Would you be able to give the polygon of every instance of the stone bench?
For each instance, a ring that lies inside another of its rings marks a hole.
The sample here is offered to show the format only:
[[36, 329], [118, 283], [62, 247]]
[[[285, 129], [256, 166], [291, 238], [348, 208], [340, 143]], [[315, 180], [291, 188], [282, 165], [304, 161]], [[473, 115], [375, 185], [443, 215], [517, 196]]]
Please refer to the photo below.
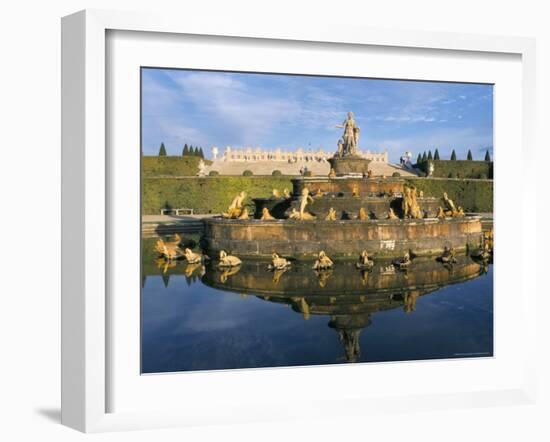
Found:
[[169, 215], [174, 214], [178, 216], [181, 215], [193, 215], [194, 213], [194, 209], [190, 208], [178, 208], [174, 209], [161, 209], [160, 212], [161, 215]]

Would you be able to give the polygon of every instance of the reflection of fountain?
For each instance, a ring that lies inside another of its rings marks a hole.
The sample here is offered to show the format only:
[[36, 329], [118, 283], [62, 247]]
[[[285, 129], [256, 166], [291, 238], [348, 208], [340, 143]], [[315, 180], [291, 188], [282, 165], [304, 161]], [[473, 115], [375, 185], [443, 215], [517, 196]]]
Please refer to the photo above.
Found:
[[203, 243], [210, 256], [215, 256], [221, 250], [227, 250], [242, 258], [269, 258], [274, 251], [281, 256], [310, 259], [323, 250], [330, 256], [336, 258], [355, 257], [363, 250], [367, 250], [376, 257], [398, 257], [411, 250], [415, 255], [429, 255], [440, 254], [446, 246], [462, 251], [469, 247], [476, 247], [481, 244], [482, 234], [480, 216], [466, 216], [459, 210], [450, 211], [449, 217], [444, 213], [437, 217], [441, 204], [449, 204], [453, 200], [427, 197], [400, 178], [372, 177], [368, 172], [369, 161], [357, 154], [359, 129], [351, 113], [342, 125], [344, 133], [337, 152], [331, 160], [332, 173], [325, 177], [303, 177], [292, 180], [293, 188], [292, 197], [281, 196], [280, 192], [273, 192], [270, 198], [255, 198], [255, 219], [237, 219], [241, 209], [242, 193], [237, 195], [222, 218], [211, 218], [204, 221], [205, 227]]
[[359, 338], [361, 331], [371, 324], [370, 315], [363, 315], [358, 317], [350, 316], [332, 316], [328, 326], [336, 330], [337, 330], [339, 339], [344, 349], [347, 362], [357, 362], [361, 354]]
[[289, 305], [307, 321], [313, 315], [330, 316], [328, 326], [337, 332], [348, 362], [354, 362], [360, 360], [359, 340], [362, 329], [370, 325], [372, 314], [401, 307], [407, 314], [415, 311], [418, 298], [447, 285], [466, 281], [478, 277], [483, 271], [482, 265], [465, 255], [456, 254], [456, 263], [451, 266], [440, 263], [434, 259], [418, 258], [413, 261], [407, 272], [395, 271], [389, 272], [387, 268], [393, 268], [390, 262], [376, 262], [371, 271], [357, 269], [354, 262], [338, 263], [337, 268], [328, 275], [321, 276], [308, 265], [295, 263], [275, 276], [275, 272], [266, 272], [266, 264], [262, 262], [245, 262], [236, 273], [220, 278], [220, 270], [209, 267], [201, 280], [207, 285], [235, 293], [253, 295], [265, 301]]

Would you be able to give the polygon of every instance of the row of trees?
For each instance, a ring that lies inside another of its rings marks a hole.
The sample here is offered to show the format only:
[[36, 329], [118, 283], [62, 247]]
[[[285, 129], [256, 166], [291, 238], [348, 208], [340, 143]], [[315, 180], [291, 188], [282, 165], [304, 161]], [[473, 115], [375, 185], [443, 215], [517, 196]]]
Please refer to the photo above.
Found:
[[[195, 156], [204, 159], [204, 153], [202, 147], [193, 147], [192, 145], [188, 146], [189, 145], [185, 144], [182, 151], [182, 156]], [[167, 156], [167, 152], [164, 143], [161, 143], [158, 155], [161, 156]]]
[[[432, 152], [430, 149], [427, 154], [425, 150], [422, 155], [419, 152], [417, 159], [417, 163], [425, 162], [431, 160], [440, 160], [440, 156], [437, 148], [432, 157]], [[457, 157], [454, 149], [453, 148], [450, 158], [451, 161], [456, 161]], [[490, 162], [491, 160], [489, 150], [487, 150], [485, 156], [484, 161]], [[467, 160], [472, 161], [474, 157], [469, 149], [467, 155]]]

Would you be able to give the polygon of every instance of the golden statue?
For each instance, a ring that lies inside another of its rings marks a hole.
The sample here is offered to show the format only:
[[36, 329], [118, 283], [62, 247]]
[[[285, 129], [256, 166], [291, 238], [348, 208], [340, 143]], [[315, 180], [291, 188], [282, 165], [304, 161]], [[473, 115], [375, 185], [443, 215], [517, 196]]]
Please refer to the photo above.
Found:
[[300, 220], [300, 215], [298, 211], [294, 208], [292, 208], [288, 216], [289, 219], [296, 220]]
[[332, 167], [329, 172], [328, 177], [332, 178], [335, 177], [336, 177], [336, 173], [334, 169]]
[[442, 219], [446, 218], [446, 216], [445, 212], [442, 207], [440, 207], [438, 208], [438, 212], [436, 216], [436, 217]]
[[373, 172], [370, 168], [367, 172], [367, 177], [368, 179], [373, 178]]
[[241, 213], [237, 218], [241, 220], [248, 220], [249, 218], [249, 212], [247, 208], [244, 208]]
[[352, 196], [357, 197], [359, 197], [359, 188], [357, 184], [354, 184], [352, 188]]
[[405, 187], [403, 195], [402, 205], [403, 213], [404, 218], [416, 218], [414, 219], [422, 218], [422, 212], [417, 200], [417, 191], [415, 187]]
[[280, 193], [279, 190], [275, 189], [273, 189], [272, 192], [272, 198], [277, 199], [281, 198], [280, 197]]
[[238, 266], [242, 264], [242, 261], [238, 258], [236, 256], [228, 255], [224, 250], [220, 250], [219, 255], [219, 261], [218, 266], [221, 267], [234, 267]]
[[301, 216], [300, 214], [300, 219], [306, 221], [310, 220], [314, 220], [317, 218], [314, 215], [308, 212], [304, 212]]
[[410, 209], [409, 207], [411, 217], [415, 219], [423, 218], [422, 217], [422, 212], [417, 200], [417, 191], [415, 187], [413, 186], [410, 191]]
[[241, 215], [244, 200], [246, 197], [246, 192], [241, 191], [233, 200], [228, 208], [227, 212], [223, 212], [222, 215], [224, 218], [228, 218], [232, 219], [237, 218]]
[[403, 217], [405, 218], [409, 218], [411, 213], [411, 190], [409, 187], [405, 187], [404, 190], [402, 200], [402, 205]]
[[264, 207], [262, 210], [262, 215], [260, 219], [261, 220], [274, 220], [277, 219], [273, 217], [270, 213], [267, 207]]
[[185, 258], [189, 264], [196, 264], [201, 263], [208, 259], [210, 259], [205, 255], [201, 255], [203, 254], [193, 252], [190, 248], [185, 248], [183, 253]]
[[360, 269], [370, 269], [374, 266], [374, 262], [369, 258], [368, 252], [365, 248], [360, 254], [358, 262], [356, 263], [356, 267]]
[[334, 264], [332, 260], [328, 257], [324, 251], [320, 251], [318, 255], [318, 259], [316, 260], [314, 264], [313, 269], [318, 270], [328, 269], [332, 268]]
[[465, 215], [464, 209], [460, 206], [459, 206], [456, 212], [453, 216], [458, 217], [464, 217]]
[[314, 198], [321, 198], [324, 194], [323, 192], [319, 187], [314, 194], [313, 197]]
[[342, 139], [342, 147], [339, 146], [339, 156], [357, 155], [359, 135], [360, 133], [360, 129], [357, 125], [354, 119], [354, 116], [352, 112], [348, 112], [346, 120], [340, 125], [338, 125], [335, 127], [344, 129], [344, 133]]
[[359, 220], [369, 220], [369, 216], [366, 211], [362, 206], [359, 210], [358, 217]]
[[268, 270], [281, 270], [286, 268], [292, 264], [284, 258], [279, 256], [275, 251], [272, 255], [272, 261], [270, 265], [268, 265]]
[[183, 252], [179, 245], [182, 239], [180, 235], [176, 234], [174, 241], [165, 241], [162, 239], [158, 239], [155, 246], [155, 251], [169, 261], [177, 259], [183, 257]]
[[446, 208], [446, 212], [449, 211], [453, 214], [457, 212], [454, 202], [447, 196], [449, 195], [445, 192], [444, 191], [443, 198]]
[[290, 199], [292, 196], [288, 189], [286, 187], [283, 191], [283, 195], [285, 199]]
[[337, 218], [337, 214], [334, 208], [331, 207], [329, 210], [329, 211], [325, 218], [326, 221], [335, 221]]
[[316, 217], [308, 212], [304, 212], [302, 216], [295, 208], [292, 208], [290, 213], [288, 217], [289, 219], [298, 220], [312, 220], [316, 219]]
[[387, 219], [398, 219], [397, 215], [394, 212], [393, 208], [390, 208], [388, 212]]
[[299, 212], [300, 214], [300, 218], [303, 219], [304, 211], [306, 207], [309, 202], [314, 202], [313, 198], [309, 195], [309, 190], [306, 186], [302, 191], [302, 193], [300, 199], [300, 208]]
[[422, 190], [421, 190], [419, 191], [418, 192], [418, 197], [423, 198], [424, 196], [424, 194]]
[[411, 261], [409, 252], [405, 252], [405, 253], [402, 258], [395, 259], [392, 263], [393, 265], [399, 269], [405, 269], [413, 262]]

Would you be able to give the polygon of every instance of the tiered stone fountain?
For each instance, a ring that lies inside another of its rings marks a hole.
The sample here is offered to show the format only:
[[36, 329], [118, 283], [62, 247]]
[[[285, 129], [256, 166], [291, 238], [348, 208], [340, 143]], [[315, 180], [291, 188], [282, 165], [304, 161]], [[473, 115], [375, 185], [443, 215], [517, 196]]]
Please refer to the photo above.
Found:
[[[243, 258], [268, 258], [275, 252], [282, 256], [298, 259], [315, 258], [321, 249], [334, 259], [356, 257], [365, 249], [376, 258], [402, 256], [406, 251], [416, 256], [440, 254], [446, 247], [453, 247], [456, 251], [480, 247], [483, 235], [480, 216], [466, 216], [444, 207], [448, 216], [443, 216], [439, 206], [449, 204], [449, 200], [424, 197], [414, 189], [407, 189], [402, 178], [370, 177], [368, 169], [369, 161], [357, 153], [359, 130], [351, 113], [342, 126], [344, 130], [343, 139], [338, 142], [338, 151], [331, 160], [331, 173], [326, 177], [303, 177], [292, 180], [293, 190], [291, 198], [257, 198], [253, 200], [255, 205], [254, 219], [233, 219], [220, 217], [206, 220], [203, 246], [211, 256], [216, 256], [221, 249]], [[265, 220], [259, 219], [265, 207], [275, 219]], [[409, 210], [411, 206], [409, 196], [414, 193], [414, 211]], [[330, 210], [333, 214], [333, 220], [326, 220]]]

